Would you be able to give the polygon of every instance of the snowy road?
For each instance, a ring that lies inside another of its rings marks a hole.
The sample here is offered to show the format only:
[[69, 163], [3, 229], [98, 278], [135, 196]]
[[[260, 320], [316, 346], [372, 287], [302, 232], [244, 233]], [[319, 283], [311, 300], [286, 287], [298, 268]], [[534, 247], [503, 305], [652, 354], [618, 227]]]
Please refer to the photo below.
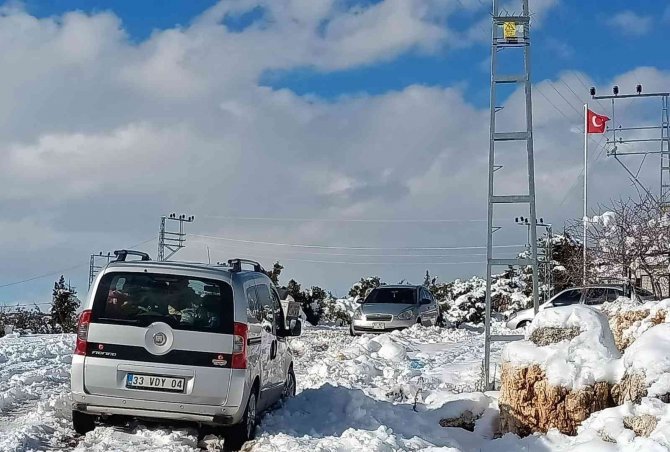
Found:
[[[416, 450], [434, 446], [467, 450], [475, 447], [472, 436], [483, 439], [493, 434], [485, 419], [477, 424], [476, 435], [456, 429], [439, 427], [439, 419], [466, 407], [475, 412], [485, 411], [490, 400], [480, 394], [459, 394], [475, 391], [480, 380], [483, 351], [483, 335], [471, 331], [415, 327], [409, 330], [381, 336], [352, 338], [341, 328], [305, 328], [303, 336], [291, 342], [296, 354], [295, 368], [299, 385], [297, 397], [263, 417], [257, 440], [247, 448], [256, 451], [311, 450]], [[144, 425], [138, 422], [125, 425], [99, 427], [84, 437], [77, 437], [71, 429], [68, 399], [69, 374], [73, 337], [66, 335], [9, 337], [0, 339], [0, 451], [40, 450], [197, 450], [198, 442], [196, 429], [163, 425]]]

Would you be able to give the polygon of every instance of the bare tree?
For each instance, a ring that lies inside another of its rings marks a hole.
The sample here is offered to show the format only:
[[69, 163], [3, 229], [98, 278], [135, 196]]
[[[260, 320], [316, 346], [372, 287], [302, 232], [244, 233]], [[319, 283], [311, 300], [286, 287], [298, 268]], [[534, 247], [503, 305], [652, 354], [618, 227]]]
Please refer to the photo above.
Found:
[[[653, 198], [644, 197], [639, 200], [621, 199], [606, 206], [598, 206], [602, 214], [589, 219], [587, 234], [588, 241], [587, 282], [600, 282], [606, 279], [615, 279], [630, 283], [634, 272], [639, 271], [648, 277], [655, 295], [659, 297], [663, 294], [660, 285], [661, 279], [668, 277], [668, 257], [670, 253], [670, 218]], [[580, 236], [583, 220], [573, 220], [566, 229], [574, 237]]]

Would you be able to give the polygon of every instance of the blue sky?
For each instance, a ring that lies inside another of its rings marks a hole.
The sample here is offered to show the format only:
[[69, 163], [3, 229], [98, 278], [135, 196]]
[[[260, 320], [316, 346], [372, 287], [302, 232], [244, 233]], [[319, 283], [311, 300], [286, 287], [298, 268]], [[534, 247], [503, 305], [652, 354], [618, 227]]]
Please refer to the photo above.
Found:
[[[0, 302], [47, 301], [56, 274], [3, 288], [4, 284], [60, 270], [82, 291], [87, 285], [88, 254], [127, 246], [155, 236], [159, 215], [181, 209], [198, 217], [194, 233], [279, 242], [383, 246], [472, 245], [484, 242], [483, 224], [438, 223], [422, 230], [399, 223], [376, 230], [372, 224], [283, 223], [216, 220], [218, 216], [323, 218], [328, 217], [403, 219], [417, 217], [482, 219], [485, 211], [487, 124], [489, 93], [487, 0], [336, 0], [330, 11], [318, 9], [330, 0], [307, 2], [311, 10], [281, 11], [290, 0], [191, 1], [159, 0], [95, 2], [90, 0], [10, 1], [0, 18], [1, 50], [9, 62], [0, 91], [0, 155], [8, 164], [0, 170], [0, 211], [11, 213], [0, 226], [10, 242], [3, 244], [10, 259], [0, 262]], [[535, 88], [555, 104], [550, 107], [535, 95], [537, 167], [542, 214], [558, 224], [579, 215], [580, 137], [573, 131], [580, 122], [580, 106], [591, 80], [607, 90], [614, 79], [623, 77], [622, 92], [632, 91], [636, 82], [662, 84], [669, 80], [670, 0], [623, 1], [533, 0], [533, 82], [554, 81]], [[224, 242], [226, 252], [257, 253], [268, 261], [285, 258], [287, 276], [343, 294], [358, 277], [374, 273], [389, 281], [420, 279], [426, 267], [407, 259], [386, 259], [385, 265], [324, 265], [310, 260], [373, 260], [374, 256], [282, 254], [269, 247], [245, 248]], [[608, 180], [607, 186], [594, 184], [594, 202], [607, 201], [622, 170], [603, 158], [594, 167], [594, 180]], [[481, 264], [432, 266], [430, 271], [444, 280], [484, 273]], [[215, 250], [216, 243], [202, 243], [186, 258], [201, 259], [205, 244]], [[405, 6], [421, 4], [431, 13]], [[154, 255], [155, 242], [143, 248]], [[564, 145], [560, 156], [548, 153]], [[581, 74], [579, 78], [565, 76], [574, 70]], [[521, 243], [510, 234], [508, 243]]]

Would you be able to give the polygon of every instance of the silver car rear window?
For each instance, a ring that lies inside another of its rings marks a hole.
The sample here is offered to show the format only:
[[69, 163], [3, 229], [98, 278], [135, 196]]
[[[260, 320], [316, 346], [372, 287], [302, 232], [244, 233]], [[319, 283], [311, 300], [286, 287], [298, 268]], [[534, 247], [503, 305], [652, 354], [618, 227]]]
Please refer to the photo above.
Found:
[[93, 305], [93, 322], [119, 324], [144, 327], [155, 322], [165, 322], [174, 329], [196, 331], [224, 333], [231, 334], [233, 329], [233, 299], [232, 288], [226, 282], [176, 275], [128, 272], [115, 272], [104, 275], [98, 286]]

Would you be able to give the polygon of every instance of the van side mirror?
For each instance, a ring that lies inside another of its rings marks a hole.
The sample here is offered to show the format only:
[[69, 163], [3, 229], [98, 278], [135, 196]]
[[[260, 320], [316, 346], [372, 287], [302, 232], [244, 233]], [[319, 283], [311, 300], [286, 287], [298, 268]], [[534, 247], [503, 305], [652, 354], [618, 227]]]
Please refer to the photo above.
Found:
[[361, 304], [363, 304], [365, 300], [364, 298], [360, 297], [356, 299], [356, 303]]
[[302, 332], [302, 323], [301, 319], [293, 319], [291, 320], [290, 321], [289, 334], [290, 336], [295, 337], [300, 336]]

